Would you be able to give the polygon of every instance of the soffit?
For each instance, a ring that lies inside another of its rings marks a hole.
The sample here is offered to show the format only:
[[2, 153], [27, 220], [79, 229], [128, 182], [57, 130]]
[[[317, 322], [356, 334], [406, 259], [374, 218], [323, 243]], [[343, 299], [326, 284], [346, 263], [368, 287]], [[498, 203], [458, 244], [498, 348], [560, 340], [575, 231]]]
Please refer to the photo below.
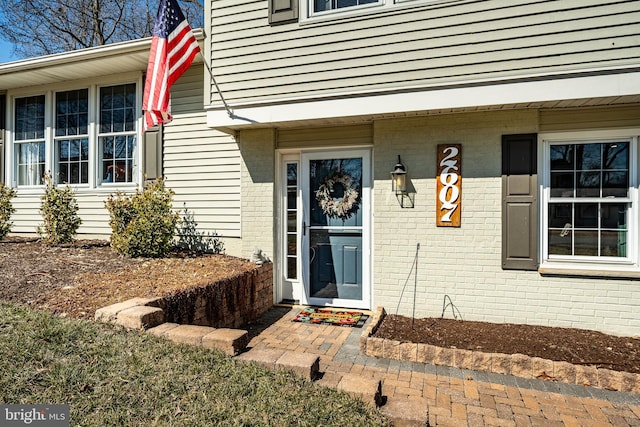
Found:
[[[33, 86], [59, 83], [67, 81], [77, 80], [130, 72], [146, 71], [151, 43], [151, 38], [135, 40], [40, 57], [0, 64], [0, 91]], [[203, 34], [201, 30], [194, 31], [197, 38], [202, 42]], [[196, 58], [196, 62], [203, 62], [199, 54]]]

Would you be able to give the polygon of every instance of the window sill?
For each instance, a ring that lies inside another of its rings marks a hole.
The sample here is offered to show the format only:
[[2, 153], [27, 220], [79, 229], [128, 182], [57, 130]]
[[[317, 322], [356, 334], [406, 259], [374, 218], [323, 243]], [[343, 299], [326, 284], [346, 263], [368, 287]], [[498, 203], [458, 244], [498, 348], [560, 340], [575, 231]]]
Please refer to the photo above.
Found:
[[543, 276], [563, 276], [586, 277], [599, 278], [622, 279], [632, 279], [636, 280], [640, 279], [640, 269], [634, 268], [634, 267], [614, 269], [600, 269], [578, 268], [577, 266], [565, 267], [544, 265], [538, 268], [538, 273]]

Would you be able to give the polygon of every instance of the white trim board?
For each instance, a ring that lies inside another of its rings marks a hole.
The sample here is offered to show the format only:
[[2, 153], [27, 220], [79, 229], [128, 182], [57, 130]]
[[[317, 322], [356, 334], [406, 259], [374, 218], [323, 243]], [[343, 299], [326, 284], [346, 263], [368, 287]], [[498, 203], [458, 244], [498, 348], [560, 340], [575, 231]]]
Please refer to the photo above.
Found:
[[347, 117], [380, 116], [402, 112], [415, 112], [437, 110], [548, 102], [577, 99], [631, 96], [640, 95], [640, 70], [631, 72], [600, 75], [579, 76], [512, 82], [495, 82], [463, 87], [442, 87], [426, 88], [421, 91], [381, 94], [346, 94], [341, 97], [289, 100], [284, 100], [278, 104], [231, 105], [234, 115], [230, 117], [225, 110], [211, 109], [207, 110], [207, 125], [214, 128], [231, 129], [300, 121], [338, 119]]

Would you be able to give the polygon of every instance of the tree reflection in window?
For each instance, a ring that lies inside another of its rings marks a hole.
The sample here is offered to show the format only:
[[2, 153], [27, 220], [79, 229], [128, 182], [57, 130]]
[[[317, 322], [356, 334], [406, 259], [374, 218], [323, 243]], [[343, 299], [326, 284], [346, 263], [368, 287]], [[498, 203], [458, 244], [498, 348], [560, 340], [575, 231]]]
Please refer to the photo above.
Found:
[[550, 144], [550, 180], [548, 212], [548, 247], [549, 255], [559, 255], [601, 257], [627, 257], [628, 212], [630, 207], [629, 194], [629, 157], [630, 143], [626, 141], [609, 141], [596, 143], [574, 144]]

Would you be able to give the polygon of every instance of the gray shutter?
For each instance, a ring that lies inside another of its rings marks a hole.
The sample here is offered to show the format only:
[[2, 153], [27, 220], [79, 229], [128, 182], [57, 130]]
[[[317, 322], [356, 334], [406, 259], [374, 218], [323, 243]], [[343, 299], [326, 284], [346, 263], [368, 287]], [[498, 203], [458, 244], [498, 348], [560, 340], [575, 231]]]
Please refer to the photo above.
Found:
[[269, 24], [276, 24], [294, 22], [298, 20], [298, 1], [304, 1], [302, 0], [269, 0]]
[[161, 126], [148, 129], [144, 134], [143, 140], [144, 175], [145, 180], [154, 180], [163, 176], [163, 130]]
[[5, 150], [6, 110], [6, 95], [0, 93], [0, 183], [4, 183], [5, 163]]
[[538, 266], [538, 213], [537, 180], [537, 134], [523, 134], [521, 135], [503, 135], [502, 140], [502, 269], [537, 270]]

